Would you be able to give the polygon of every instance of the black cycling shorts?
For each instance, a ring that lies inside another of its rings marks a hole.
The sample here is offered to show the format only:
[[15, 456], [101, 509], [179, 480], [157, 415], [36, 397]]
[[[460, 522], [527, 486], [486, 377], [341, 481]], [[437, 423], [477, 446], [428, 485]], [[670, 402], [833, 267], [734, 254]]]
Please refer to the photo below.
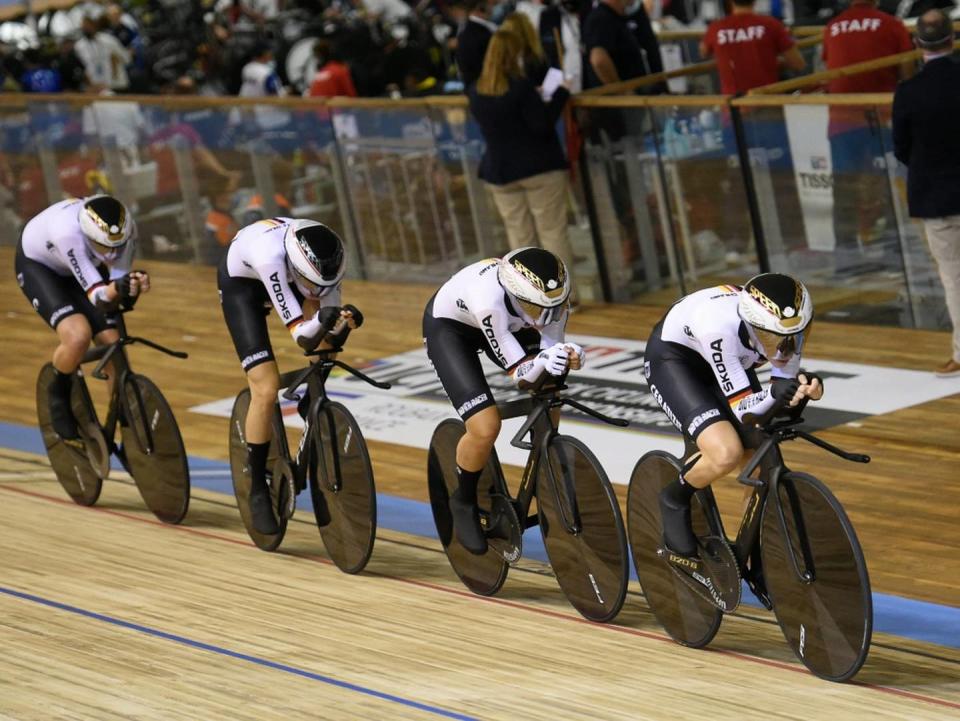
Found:
[[[22, 244], [18, 244], [15, 259], [15, 268], [18, 284], [21, 290], [38, 314], [54, 329], [66, 317], [76, 314], [82, 314], [89, 322], [93, 336], [117, 326], [117, 314], [101, 312], [93, 305], [80, 285], [72, 275], [62, 276], [41, 263], [26, 257], [22, 248]], [[108, 280], [109, 275], [104, 265], [97, 267], [103, 280]]]
[[262, 282], [257, 279], [231, 277], [228, 273], [226, 255], [218, 266], [217, 281], [223, 315], [242, 367], [245, 372], [260, 364], [275, 360], [271, 344], [266, 320], [271, 308], [270, 298]]
[[[451, 319], [433, 317], [433, 298], [426, 306], [423, 318], [423, 336], [428, 356], [431, 361], [445, 391], [461, 419], [465, 421], [476, 413], [496, 403], [482, 369], [479, 353], [484, 352], [495, 363], [501, 367], [480, 330]], [[520, 330], [513, 334], [523, 348], [532, 354], [539, 350], [540, 334], [534, 328]]]
[[[661, 340], [662, 321], [654, 327], [646, 346], [644, 371], [651, 393], [671, 421], [681, 433], [695, 441], [704, 429], [720, 421], [730, 421], [738, 430], [741, 426], [721, 390], [709, 365], [697, 352], [682, 345]], [[754, 371], [748, 369], [747, 373], [754, 391], [759, 391], [761, 387]]]

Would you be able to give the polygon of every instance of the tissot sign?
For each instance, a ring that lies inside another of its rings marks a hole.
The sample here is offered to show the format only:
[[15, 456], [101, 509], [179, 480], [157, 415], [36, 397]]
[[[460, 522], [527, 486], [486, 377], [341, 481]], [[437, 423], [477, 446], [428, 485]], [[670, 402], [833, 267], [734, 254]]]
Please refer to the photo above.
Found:
[[[629, 420], [630, 428], [620, 429], [603, 424], [565, 407], [561, 430], [585, 441], [598, 456], [614, 482], [626, 484], [635, 461], [646, 451], [659, 448], [678, 452], [682, 447], [679, 436], [650, 393], [642, 373], [644, 342], [577, 335], [568, 338], [584, 346], [588, 355], [585, 369], [569, 374], [567, 394], [608, 415]], [[378, 380], [392, 383], [392, 390], [382, 392], [346, 374], [331, 376], [326, 386], [330, 395], [350, 408], [368, 439], [427, 449], [433, 429], [442, 418], [456, 416], [422, 348], [371, 362], [360, 369]], [[924, 372], [847, 363], [806, 359], [804, 365], [823, 376], [827, 392], [823, 401], [810, 406], [805, 415], [811, 427], [822, 428], [853, 422], [866, 416], [882, 414], [960, 392], [960, 379], [941, 379]], [[481, 355], [488, 381], [497, 399], [502, 401], [525, 396], [515, 388], [510, 378]], [[526, 452], [509, 447], [509, 439], [522, 420], [506, 421], [497, 448], [502, 461], [522, 465]], [[197, 412], [229, 416], [232, 399], [225, 399], [193, 408]], [[293, 426], [302, 423], [291, 407], [285, 418]]]

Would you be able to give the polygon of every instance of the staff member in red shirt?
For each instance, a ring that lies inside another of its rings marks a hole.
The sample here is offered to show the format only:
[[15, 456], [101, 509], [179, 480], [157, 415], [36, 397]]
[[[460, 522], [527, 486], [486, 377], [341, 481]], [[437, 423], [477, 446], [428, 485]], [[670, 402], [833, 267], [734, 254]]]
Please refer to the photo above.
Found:
[[[863, 255], [865, 243], [869, 243], [880, 226], [880, 219], [887, 215], [887, 226], [891, 228], [896, 221], [889, 206], [884, 153], [891, 145], [889, 126], [889, 110], [872, 107], [832, 106], [830, 110], [829, 134], [832, 160], [834, 209], [833, 223], [836, 242], [835, 269], [838, 275], [857, 274], [880, 268], [874, 263], [866, 263]], [[824, 29], [823, 56], [828, 70], [912, 50], [912, 41], [901, 20], [876, 8], [876, 0], [853, 0], [849, 8], [829, 22]], [[826, 88], [832, 93], [893, 92], [899, 79], [912, 75], [912, 64], [894, 66], [830, 81]], [[899, 256], [890, 260], [898, 262]]]
[[769, 16], [759, 15], [754, 12], [755, 0], [733, 0], [732, 15], [713, 21], [708, 27], [700, 46], [700, 53], [705, 59], [715, 55], [721, 84], [721, 93], [733, 95], [746, 92], [754, 88], [779, 81], [779, 65], [781, 56], [786, 67], [796, 72], [803, 70], [806, 64], [787, 28], [779, 21]]
[[317, 69], [307, 94], [311, 97], [335, 97], [340, 96], [357, 97], [358, 93], [353, 82], [349, 67], [342, 59], [336, 46], [328, 41], [321, 38], [314, 46], [314, 53], [317, 63]]

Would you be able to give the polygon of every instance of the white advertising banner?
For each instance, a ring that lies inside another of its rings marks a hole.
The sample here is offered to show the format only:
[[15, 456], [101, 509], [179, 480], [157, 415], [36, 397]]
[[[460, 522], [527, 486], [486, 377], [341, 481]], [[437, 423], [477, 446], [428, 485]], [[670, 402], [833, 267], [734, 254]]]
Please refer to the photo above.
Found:
[[824, 105], [789, 105], [784, 107], [784, 114], [808, 247], [813, 250], [832, 251], [836, 245], [833, 225], [833, 178], [830, 145], [828, 137], [829, 107]]

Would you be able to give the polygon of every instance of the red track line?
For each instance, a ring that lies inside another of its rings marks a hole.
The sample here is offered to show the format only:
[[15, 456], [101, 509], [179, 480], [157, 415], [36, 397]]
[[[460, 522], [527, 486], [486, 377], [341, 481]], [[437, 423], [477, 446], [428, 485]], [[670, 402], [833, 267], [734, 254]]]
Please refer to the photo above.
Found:
[[[581, 617], [498, 598], [479, 596], [468, 591], [417, 580], [375, 572], [369, 574], [410, 585], [454, 595], [475, 601], [490, 603], [568, 622], [588, 625], [597, 629], [666, 642], [675, 643], [669, 636], [618, 625], [596, 623]], [[79, 506], [70, 500], [0, 483], [2, 490], [68, 506], [81, 508], [112, 516], [247, 547], [254, 545], [250, 542], [181, 525], [170, 525], [156, 519], [94, 506], [87, 507]], [[960, 703], [923, 695], [901, 689], [856, 681], [849, 683], [863, 688], [949, 708], [960, 709]], [[706, 648], [702, 650], [756, 664], [802, 674], [809, 674], [806, 668], [799, 666], [723, 649]], [[290, 553], [285, 555], [331, 566], [335, 565], [331, 560], [311, 554]]]

